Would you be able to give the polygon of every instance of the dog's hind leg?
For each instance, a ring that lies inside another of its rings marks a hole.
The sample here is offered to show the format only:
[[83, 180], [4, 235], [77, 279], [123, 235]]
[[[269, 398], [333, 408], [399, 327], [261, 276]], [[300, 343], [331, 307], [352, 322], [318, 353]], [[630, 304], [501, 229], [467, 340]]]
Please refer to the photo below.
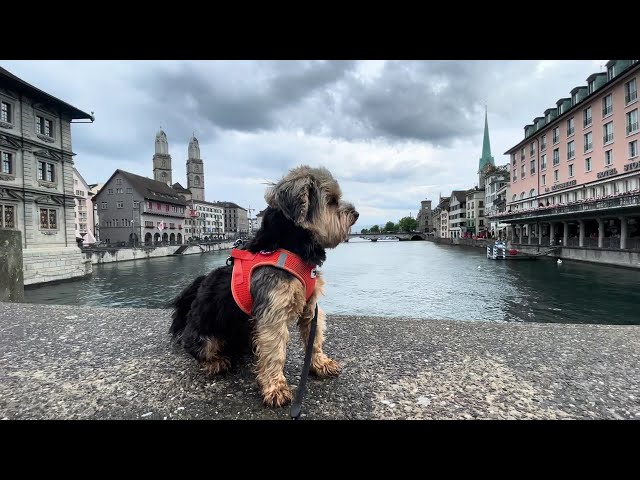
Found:
[[[326, 326], [326, 315], [322, 308], [318, 306], [318, 315], [316, 331], [313, 345], [313, 349], [310, 370], [320, 377], [327, 377], [339, 375], [341, 369], [340, 365], [334, 360], [330, 358], [323, 352], [324, 334]], [[306, 353], [312, 320], [315, 312], [315, 306], [319, 295], [323, 293], [324, 281], [318, 273], [316, 287], [312, 295], [306, 304], [302, 315], [298, 323], [300, 335]]]
[[305, 301], [304, 291], [301, 282], [287, 274], [278, 272], [270, 275], [265, 275], [266, 281], [259, 282], [256, 291], [254, 308], [253, 312], [256, 320], [256, 325], [254, 337], [254, 348], [257, 359], [257, 381], [261, 389], [264, 403], [268, 406], [275, 407], [281, 407], [290, 403], [292, 396], [290, 388], [284, 375], [284, 369], [289, 332], [288, 327], [298, 319], [302, 313]]
[[231, 365], [229, 358], [223, 355], [224, 341], [213, 337], [209, 337], [204, 340], [200, 351], [199, 358], [202, 369], [207, 375], [216, 375], [227, 371]]

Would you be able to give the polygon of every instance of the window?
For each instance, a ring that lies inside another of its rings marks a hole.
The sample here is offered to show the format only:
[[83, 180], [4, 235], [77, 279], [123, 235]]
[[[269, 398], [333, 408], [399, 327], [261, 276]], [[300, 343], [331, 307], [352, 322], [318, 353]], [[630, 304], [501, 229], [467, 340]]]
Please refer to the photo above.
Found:
[[138, 209], [139, 207], [139, 201], [134, 201], [133, 203], [133, 207], [134, 209]]
[[120, 185], [122, 184], [122, 180], [121, 178], [117, 178], [116, 180], [116, 184]]
[[555, 127], [553, 131], [553, 143], [554, 145], [558, 143], [560, 138], [559, 127]]
[[535, 142], [532, 142], [530, 145], [530, 156], [534, 156], [535, 154], [536, 149], [535, 148]]
[[575, 157], [575, 143], [576, 142], [572, 141], [567, 144], [567, 159], [571, 159]]
[[123, 194], [124, 192], [123, 188], [117, 188], [116, 191], [117, 194]]
[[531, 160], [530, 165], [530, 172], [532, 175], [536, 173], [536, 162], [535, 160]]
[[126, 190], [127, 195], [128, 194], [132, 194], [132, 188], [128, 187]]
[[585, 153], [593, 149], [592, 135], [592, 132], [587, 132], [589, 133], [584, 134], [584, 151]]
[[605, 117], [613, 113], [613, 109], [612, 94], [610, 94], [603, 98], [602, 102], [603, 108], [602, 113], [603, 117]]
[[562, 115], [564, 112], [564, 104], [560, 104], [558, 107], [558, 115]]
[[4, 205], [0, 204], [0, 228], [15, 228], [15, 207], [11, 205]]
[[603, 142], [605, 145], [609, 143], [613, 142], [614, 137], [613, 136], [613, 122], [607, 122], [603, 127]]
[[571, 178], [574, 176], [574, 166], [575, 165], [571, 164], [569, 165], [568, 166], [568, 177]]
[[42, 161], [38, 161], [38, 179], [49, 182], [55, 182], [55, 168], [54, 164]]
[[609, 81], [613, 79], [615, 75], [615, 64], [607, 68], [607, 80]]
[[11, 174], [13, 173], [13, 154], [6, 152], [1, 152], [1, 156], [0, 173]]
[[53, 123], [51, 120], [38, 115], [36, 118], [36, 133], [42, 135], [53, 138]]
[[588, 90], [589, 94], [593, 93], [595, 90], [595, 80], [591, 80], [593, 81], [588, 82]]
[[575, 131], [575, 126], [574, 117], [573, 117], [568, 120], [567, 121], [567, 136], [573, 135], [573, 134]]
[[634, 158], [638, 156], [638, 142], [639, 141], [635, 140], [631, 142], [629, 142], [629, 159]]
[[521, 168], [521, 178], [524, 178], [525, 176], [525, 165], [522, 165]]
[[573, 106], [577, 104], [578, 102], [578, 94], [577, 92], [572, 95], [572, 104]]
[[117, 208], [123, 208], [123, 203], [122, 201], [118, 201], [117, 204]]
[[521, 160], [524, 160], [525, 158], [525, 150], [524, 146], [521, 150]]
[[592, 161], [591, 157], [589, 157], [585, 159], [585, 172], [590, 172], [592, 169]]
[[57, 229], [57, 211], [54, 209], [40, 208], [40, 229], [53, 230]]
[[558, 150], [557, 148], [553, 150], [553, 164], [554, 166], [559, 164], [559, 158], [560, 160], [559, 152], [559, 148]]
[[638, 109], [634, 109], [636, 110], [631, 111], [626, 114], [626, 134], [629, 135], [638, 132]]
[[512, 156], [512, 164], [515, 165], [516, 163], [516, 156], [515, 152]]
[[113, 195], [114, 191], [113, 188], [109, 188], [107, 192], [109, 195]]
[[545, 170], [547, 166], [547, 159], [546, 154], [543, 154], [541, 157], [541, 170]]
[[633, 102], [637, 99], [637, 85], [635, 78], [625, 84], [625, 104], [627, 105]]
[[541, 151], [544, 151], [546, 148], [546, 135], [542, 135], [541, 140]]
[[558, 182], [559, 178], [559, 172], [558, 170], [554, 170], [554, 182]]
[[101, 202], [101, 209], [105, 210], [106, 208], [107, 210], [107, 202]]
[[610, 150], [605, 151], [605, 165], [607, 166], [612, 165], [613, 161], [613, 152], [610, 148]]
[[585, 128], [589, 127], [592, 123], [592, 107], [590, 106], [583, 111], [583, 127]]
[[0, 118], [2, 122], [11, 123], [13, 123], [13, 114], [12, 109], [13, 105], [9, 103], [3, 101], [2, 103], [1, 101], [1, 114]]

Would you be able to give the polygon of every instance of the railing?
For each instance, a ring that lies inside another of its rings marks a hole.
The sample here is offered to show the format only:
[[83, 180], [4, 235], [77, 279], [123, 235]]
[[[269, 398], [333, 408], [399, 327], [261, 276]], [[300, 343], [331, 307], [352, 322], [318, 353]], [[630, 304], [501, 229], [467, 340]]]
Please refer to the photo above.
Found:
[[603, 135], [603, 143], [605, 143], [605, 144], [613, 141], [613, 137], [614, 139], [613, 133], [609, 133], [611, 134], [607, 134]]
[[625, 95], [625, 104], [628, 104], [636, 100], [637, 98], [637, 90], [635, 91], [631, 91], [629, 94]]
[[529, 210], [501, 213], [488, 217], [490, 218], [499, 218], [505, 220], [510, 219], [510, 220], [541, 217], [547, 217], [572, 213], [576, 213], [601, 210], [605, 210], [623, 207], [640, 206], [640, 194], [637, 190], [630, 194], [628, 193], [609, 198], [601, 198], [581, 200], [567, 204], [563, 204], [555, 206], [541, 207]]
[[583, 127], [586, 128], [590, 126], [591, 126], [592, 122], [592, 117], [587, 117], [589, 118], [584, 119], [583, 123]]
[[613, 109], [613, 105], [610, 105], [603, 108], [602, 113], [603, 117], [608, 115], [608, 114], [612, 113]]
[[567, 129], [567, 136], [573, 135], [572, 134], [575, 132], [575, 128], [573, 127]]
[[592, 149], [593, 145], [592, 143], [587, 143], [589, 144], [585, 144], [584, 149], [585, 154], [588, 151]]
[[637, 131], [639, 126], [638, 123], [639, 122], [637, 122], [627, 125], [626, 132], [626, 134], [630, 134]]

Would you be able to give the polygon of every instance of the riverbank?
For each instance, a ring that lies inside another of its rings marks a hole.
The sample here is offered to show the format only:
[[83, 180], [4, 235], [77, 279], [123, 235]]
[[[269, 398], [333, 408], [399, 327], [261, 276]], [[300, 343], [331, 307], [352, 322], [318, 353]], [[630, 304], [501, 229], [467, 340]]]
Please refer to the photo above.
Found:
[[[640, 419], [640, 331], [637, 326], [584, 325], [457, 321], [436, 321], [329, 315], [325, 352], [344, 364], [342, 375], [333, 380], [310, 379], [302, 408], [307, 419]], [[90, 308], [86, 307], [0, 303], [0, 418], [21, 419], [288, 419], [289, 409], [264, 409], [252, 373], [246, 368], [210, 380], [203, 376], [190, 356], [172, 345], [167, 335], [169, 312], [163, 310]], [[298, 335], [293, 330], [284, 374], [293, 386], [298, 382], [303, 359]]]
[[222, 250], [231, 249], [233, 244], [232, 240], [227, 242], [185, 245], [150, 246], [130, 247], [119, 247], [107, 248], [103, 247], [95, 248], [84, 248], [83, 252], [92, 265], [99, 264], [162, 257], [178, 254], [183, 255], [189, 255], [205, 253]]

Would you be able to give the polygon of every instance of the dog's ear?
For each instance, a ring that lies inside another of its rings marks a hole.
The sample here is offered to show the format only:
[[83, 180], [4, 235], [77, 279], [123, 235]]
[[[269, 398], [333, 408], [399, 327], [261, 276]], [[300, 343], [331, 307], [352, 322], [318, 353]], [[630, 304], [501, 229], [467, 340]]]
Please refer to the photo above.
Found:
[[313, 180], [310, 176], [299, 176], [285, 177], [268, 191], [265, 197], [267, 204], [273, 208], [280, 210], [287, 218], [297, 224], [301, 224], [306, 220], [309, 213], [309, 209], [315, 187]]

